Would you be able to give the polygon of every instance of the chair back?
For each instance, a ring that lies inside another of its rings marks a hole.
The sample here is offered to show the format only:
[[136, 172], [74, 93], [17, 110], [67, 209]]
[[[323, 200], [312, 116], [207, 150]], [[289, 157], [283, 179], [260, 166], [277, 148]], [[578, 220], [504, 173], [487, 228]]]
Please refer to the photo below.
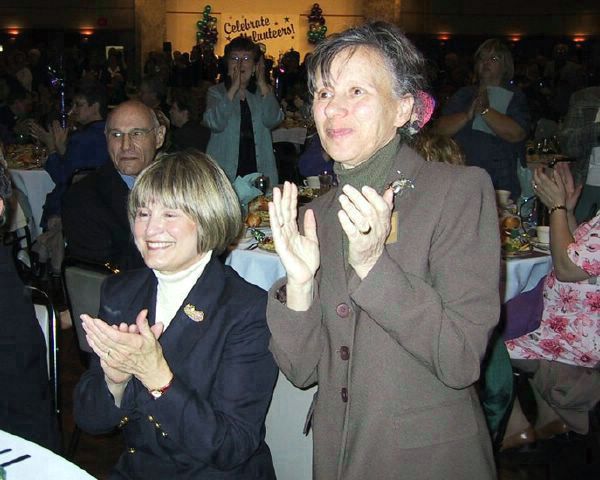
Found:
[[95, 317], [99, 312], [101, 285], [105, 278], [111, 274], [108, 270], [103, 270], [103, 267], [92, 265], [77, 264], [65, 266], [63, 270], [63, 278], [70, 314], [75, 328], [80, 349], [85, 352], [92, 353], [93, 351], [86, 340], [80, 317], [81, 314], [88, 314]]
[[33, 286], [27, 285], [24, 287], [32, 292], [32, 299], [36, 316], [44, 337], [46, 345], [48, 376], [51, 385], [55, 412], [58, 417], [61, 412], [60, 403], [59, 374], [58, 361], [57, 326], [57, 318], [55, 309], [48, 295], [42, 290]]

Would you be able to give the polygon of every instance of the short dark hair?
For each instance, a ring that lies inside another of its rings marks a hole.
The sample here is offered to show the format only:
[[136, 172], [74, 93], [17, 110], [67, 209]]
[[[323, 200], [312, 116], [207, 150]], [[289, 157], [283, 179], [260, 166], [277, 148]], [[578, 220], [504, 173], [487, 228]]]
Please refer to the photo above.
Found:
[[225, 47], [224, 52], [224, 56], [227, 57], [234, 50], [247, 51], [253, 53], [255, 62], [258, 60], [262, 53], [259, 45], [253, 42], [250, 38], [243, 36], [239, 36], [230, 41]]
[[410, 93], [414, 98], [418, 92], [426, 89], [426, 80], [424, 74], [424, 57], [397, 26], [386, 22], [376, 21], [352, 28], [330, 36], [316, 46], [308, 61], [308, 88], [311, 95], [315, 93], [317, 76], [321, 77], [326, 84], [330, 81], [332, 61], [342, 52], [347, 52], [351, 55], [359, 48], [364, 47], [380, 54], [384, 62], [384, 66], [393, 78], [392, 91], [397, 98]]
[[93, 105], [94, 103], [98, 103], [99, 107], [99, 112], [102, 118], [105, 119], [108, 112], [108, 95], [105, 86], [97, 80], [89, 79], [81, 81], [75, 89], [73, 96], [79, 96], [84, 98], [89, 106]]
[[198, 88], [188, 88], [184, 87], [172, 90], [172, 103], [176, 103], [179, 109], [183, 111], [187, 111], [189, 115], [189, 120], [195, 121], [199, 119], [205, 109], [206, 103], [205, 92]]

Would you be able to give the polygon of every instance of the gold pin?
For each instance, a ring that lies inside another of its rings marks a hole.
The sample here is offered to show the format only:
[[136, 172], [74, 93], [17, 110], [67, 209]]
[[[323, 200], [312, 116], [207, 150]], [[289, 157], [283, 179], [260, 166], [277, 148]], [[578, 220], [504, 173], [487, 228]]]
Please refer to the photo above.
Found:
[[200, 322], [204, 320], [204, 312], [200, 310], [197, 310], [195, 306], [191, 304], [187, 304], [184, 308], [184, 313], [191, 319], [196, 322]]

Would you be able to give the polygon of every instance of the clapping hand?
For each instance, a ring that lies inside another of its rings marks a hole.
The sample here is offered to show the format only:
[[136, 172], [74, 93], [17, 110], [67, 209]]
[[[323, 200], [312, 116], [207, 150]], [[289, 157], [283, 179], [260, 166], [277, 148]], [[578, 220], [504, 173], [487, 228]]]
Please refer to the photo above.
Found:
[[382, 254], [386, 240], [391, 230], [391, 215], [393, 208], [393, 192], [391, 188], [387, 189], [381, 197], [372, 187], [364, 186], [360, 192], [355, 188], [349, 185], [345, 185], [339, 199], [342, 209], [338, 213], [338, 219], [349, 240], [348, 262], [360, 278], [364, 279]]
[[[316, 222], [313, 211], [309, 209], [305, 213], [303, 221], [304, 235], [300, 234], [297, 222], [297, 188], [295, 184], [285, 181], [282, 192], [279, 188], [273, 188], [273, 201], [269, 203], [269, 212], [273, 239], [276, 250], [279, 255], [287, 274], [288, 307], [300, 310], [308, 308], [312, 295], [312, 286], [315, 275], [320, 265], [319, 241], [317, 237]], [[306, 292], [310, 292], [310, 297], [305, 299], [304, 305], [295, 307], [294, 301], [290, 304], [290, 293], [295, 287]]]
[[133, 376], [139, 379], [148, 389], [159, 388], [168, 383], [172, 374], [164, 358], [161, 347], [158, 341], [163, 331], [163, 323], [158, 323], [150, 327], [147, 320], [147, 310], [143, 309], [137, 316], [135, 324], [129, 325], [123, 323], [118, 326], [110, 326], [100, 319], [94, 318], [87, 315], [82, 315], [83, 325], [89, 345], [99, 357], [102, 367], [107, 378], [112, 382], [116, 384], [126, 383]]
[[62, 127], [60, 123], [56, 120], [54, 120], [51, 125], [50, 128], [53, 138], [54, 145], [57, 151], [60, 155], [64, 155], [66, 149], [68, 130]]
[[536, 168], [533, 173], [533, 186], [536, 196], [543, 202], [546, 207], [551, 208], [561, 205], [565, 206], [568, 212], [573, 212], [582, 189], [582, 185], [575, 186], [573, 178], [568, 165], [564, 163], [557, 163], [552, 171], [551, 175], [546, 174], [543, 168]]

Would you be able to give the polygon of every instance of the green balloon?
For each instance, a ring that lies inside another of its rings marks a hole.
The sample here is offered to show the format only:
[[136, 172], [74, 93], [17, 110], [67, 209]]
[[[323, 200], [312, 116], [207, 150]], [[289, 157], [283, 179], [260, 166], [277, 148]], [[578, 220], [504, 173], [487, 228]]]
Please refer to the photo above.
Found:
[[196, 24], [198, 29], [202, 28], [202, 22], [200, 21], [199, 20]]
[[210, 12], [211, 10], [211, 5], [206, 5], [204, 9], [205, 12]]

